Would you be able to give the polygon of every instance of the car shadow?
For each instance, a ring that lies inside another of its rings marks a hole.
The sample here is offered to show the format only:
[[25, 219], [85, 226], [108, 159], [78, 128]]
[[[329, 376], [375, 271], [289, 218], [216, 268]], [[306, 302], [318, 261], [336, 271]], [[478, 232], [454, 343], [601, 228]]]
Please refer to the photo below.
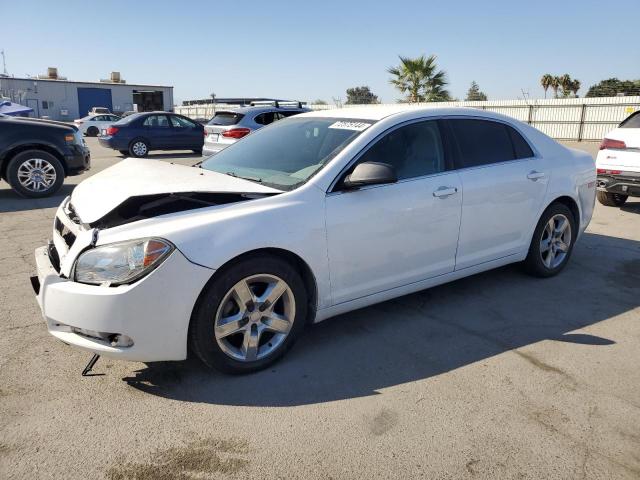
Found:
[[285, 358], [266, 370], [249, 375], [231, 376], [208, 370], [196, 359], [179, 362], [150, 363], [123, 380], [133, 387], [150, 394], [183, 401], [242, 406], [287, 406], [313, 404], [378, 394], [381, 389], [428, 378], [513, 350], [519, 360], [558, 375], [565, 375], [560, 368], [547, 364], [533, 354], [518, 349], [541, 341], [568, 342], [579, 348], [606, 348], [615, 341], [576, 331], [640, 306], [640, 242], [594, 234], [585, 234], [577, 245], [570, 263], [560, 275], [549, 279], [532, 278], [521, 273], [517, 266], [510, 266], [463, 279], [346, 314], [309, 327], [301, 339]]
[[21, 197], [9, 187], [0, 189], [0, 213], [25, 211], [38, 209], [58, 207], [67, 196], [71, 194], [76, 185], [74, 184], [63, 184], [56, 194], [51, 196], [37, 199], [33, 199]]
[[624, 212], [640, 214], [640, 201], [627, 201], [624, 205], [619, 208]]

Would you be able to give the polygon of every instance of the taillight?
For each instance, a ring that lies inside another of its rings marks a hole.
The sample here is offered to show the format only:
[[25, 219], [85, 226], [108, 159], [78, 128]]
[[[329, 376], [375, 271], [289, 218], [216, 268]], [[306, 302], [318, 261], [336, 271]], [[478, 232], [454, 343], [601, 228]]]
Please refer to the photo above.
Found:
[[601, 143], [599, 148], [600, 150], [607, 149], [626, 149], [626, 145], [624, 141], [606, 138], [604, 138]]
[[222, 136], [226, 138], [233, 138], [238, 139], [243, 137], [249, 134], [252, 131], [248, 128], [233, 128], [222, 133]]
[[111, 136], [115, 135], [115, 134], [120, 130], [116, 127], [111, 126], [106, 129], [106, 135]]
[[619, 170], [613, 170], [597, 168], [597, 174], [619, 175], [621, 174], [621, 171]]

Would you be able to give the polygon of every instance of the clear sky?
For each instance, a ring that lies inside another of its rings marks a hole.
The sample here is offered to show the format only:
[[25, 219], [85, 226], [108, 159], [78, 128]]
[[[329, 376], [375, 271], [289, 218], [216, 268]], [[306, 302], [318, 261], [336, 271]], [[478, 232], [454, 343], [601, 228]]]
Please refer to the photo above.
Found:
[[400, 96], [388, 82], [387, 68], [398, 63], [397, 55], [436, 54], [439, 66], [447, 72], [452, 94], [462, 100], [473, 79], [491, 99], [522, 98], [521, 88], [533, 98], [544, 96], [538, 80], [543, 73], [568, 74], [582, 81], [581, 95], [596, 81], [615, 76], [621, 79], [640, 78], [639, 0], [583, 1], [411, 1], [237, 1], [130, 1], [0, 0], [0, 47], [6, 51], [8, 73], [18, 76], [42, 74], [50, 66], [57, 66], [60, 74], [74, 80], [96, 81], [117, 70], [130, 83], [173, 85], [175, 101], [206, 97], [213, 91], [218, 97], [263, 96], [306, 100], [344, 98], [346, 88], [366, 84], [385, 102], [393, 102]]

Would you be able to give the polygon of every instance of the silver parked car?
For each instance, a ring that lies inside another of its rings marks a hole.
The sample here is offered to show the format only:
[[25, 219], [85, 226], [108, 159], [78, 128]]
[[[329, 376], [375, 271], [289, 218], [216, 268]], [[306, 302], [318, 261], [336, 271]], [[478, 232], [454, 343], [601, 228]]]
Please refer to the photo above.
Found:
[[301, 113], [310, 111], [310, 109], [302, 107], [301, 102], [252, 102], [250, 106], [218, 110], [213, 117], [205, 126], [205, 136], [203, 148], [203, 156], [209, 156], [217, 153], [253, 131], [279, 120]]

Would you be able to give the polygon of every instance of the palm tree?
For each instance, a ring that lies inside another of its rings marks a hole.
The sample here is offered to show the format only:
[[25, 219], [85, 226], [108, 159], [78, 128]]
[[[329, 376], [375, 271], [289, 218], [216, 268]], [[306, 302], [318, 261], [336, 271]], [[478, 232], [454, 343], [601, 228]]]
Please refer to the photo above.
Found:
[[391, 67], [387, 69], [388, 73], [392, 74], [395, 78], [390, 79], [390, 83], [396, 87], [399, 91], [406, 95], [406, 100], [411, 103], [420, 102], [424, 102], [445, 101], [450, 99], [450, 93], [444, 88], [448, 83], [446, 79], [446, 72], [437, 69], [435, 54], [428, 57], [422, 55], [417, 58], [399, 57], [401, 64], [397, 67]]
[[540, 82], [545, 94], [545, 99], [547, 96], [547, 91], [548, 89], [551, 85], [553, 78], [553, 76], [547, 73], [542, 76]]
[[572, 82], [570, 75], [565, 73], [565, 74], [559, 77], [558, 80], [560, 86], [562, 90], [562, 93], [563, 97], [567, 97], [569, 94], [571, 90]]
[[560, 87], [560, 77], [556, 76], [553, 76], [551, 80], [550, 86], [554, 93], [554, 98], [558, 98], [558, 90]]
[[581, 82], [577, 79], [576, 79], [572, 81], [570, 89], [573, 93], [575, 97], [577, 97], [577, 93], [581, 87]]

